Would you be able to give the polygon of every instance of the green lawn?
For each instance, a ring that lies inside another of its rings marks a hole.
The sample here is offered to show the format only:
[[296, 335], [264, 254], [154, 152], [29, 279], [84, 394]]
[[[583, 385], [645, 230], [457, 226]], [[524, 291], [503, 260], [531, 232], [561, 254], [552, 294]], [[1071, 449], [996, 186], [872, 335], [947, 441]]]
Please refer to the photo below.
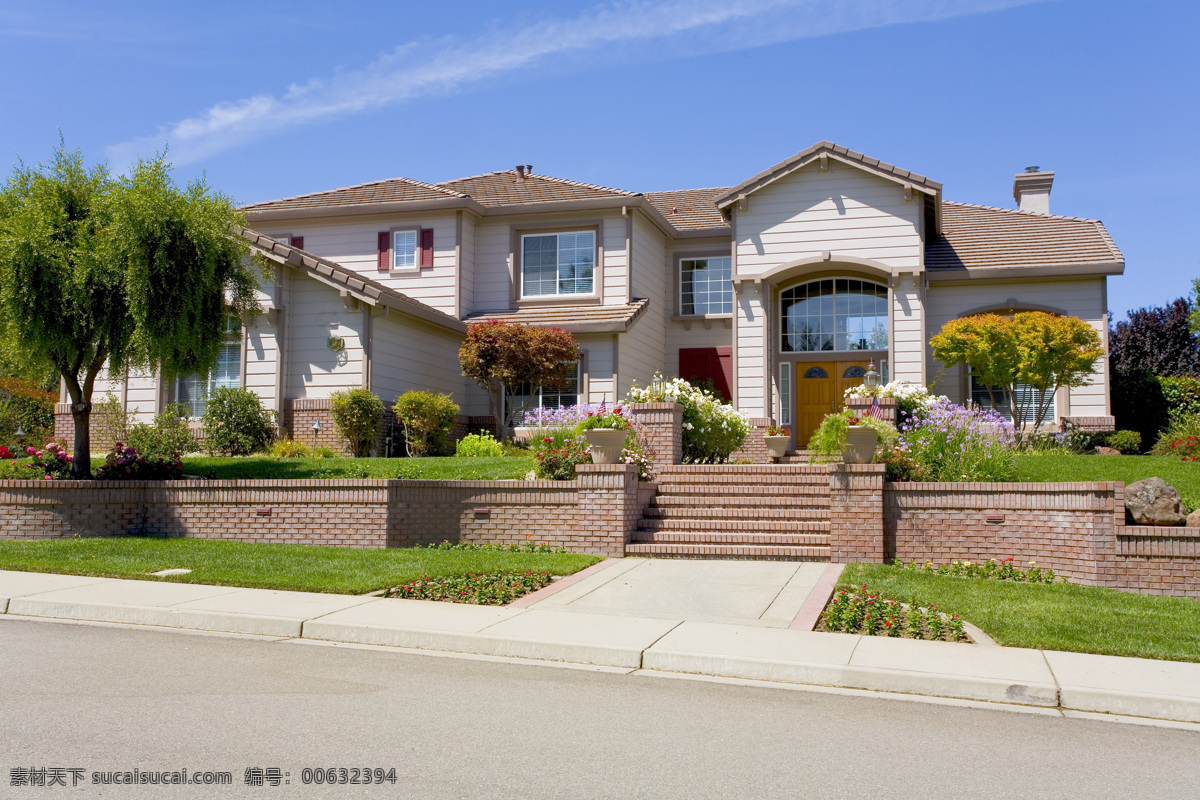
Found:
[[1112, 456], [1084, 455], [1052, 451], [1041, 453], [1021, 453], [1017, 455], [1018, 481], [1038, 482], [1059, 481], [1122, 481], [1128, 484], [1145, 478], [1157, 476], [1173, 486], [1185, 497], [1200, 503], [1200, 462], [1183, 462], [1178, 457], [1129, 455]]
[[979, 627], [1000, 644], [1008, 646], [1187, 661], [1200, 661], [1200, 600], [1128, 593], [1111, 589], [1066, 584], [1040, 585], [945, 577], [883, 565], [851, 564], [843, 572], [837, 588], [856, 589], [865, 583], [870, 591], [879, 592], [883, 597], [924, 606], [934, 603], [943, 611], [957, 614]]
[[[574, 573], [602, 560], [602, 556], [575, 554], [537, 554], [488, 551], [448, 551], [424, 549], [363, 549], [172, 538], [119, 537], [115, 538], [67, 539], [28, 542], [0, 540], [0, 569], [305, 591], [351, 594], [364, 594], [428, 575], [438, 577], [505, 570], [545, 570], [559, 576]], [[152, 577], [150, 573], [173, 568], [191, 568], [190, 574], [165, 578]]]
[[266, 456], [220, 457], [189, 456], [184, 458], [184, 473], [208, 477], [212, 473], [219, 479], [298, 479], [321, 478], [396, 478], [440, 480], [510, 480], [523, 478], [535, 465], [531, 454], [521, 457], [468, 458], [444, 457], [414, 458], [337, 458], [323, 459], [301, 458], [275, 458]]

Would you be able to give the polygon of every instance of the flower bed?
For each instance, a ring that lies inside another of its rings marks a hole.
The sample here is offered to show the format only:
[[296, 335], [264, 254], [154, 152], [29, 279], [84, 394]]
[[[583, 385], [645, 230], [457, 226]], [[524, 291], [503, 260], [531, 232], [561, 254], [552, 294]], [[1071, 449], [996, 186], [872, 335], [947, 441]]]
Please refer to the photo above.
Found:
[[[954, 561], [948, 564], [936, 565], [928, 560], [921, 566], [913, 559], [906, 566], [901, 559], [895, 559], [894, 566], [942, 576], [1042, 584], [1054, 584], [1056, 576], [1052, 569], [1044, 570], [1038, 567], [1035, 561], [1028, 561], [1029, 569], [1020, 569], [1015, 565], [1013, 556], [999, 561], [993, 558], [982, 561]], [[1062, 576], [1061, 581], [1065, 583], [1067, 579]]]
[[524, 595], [542, 588], [552, 581], [551, 573], [544, 571], [500, 572], [436, 578], [426, 576], [410, 582], [387, 589], [384, 596], [394, 598], [429, 600], [485, 605], [505, 605]]
[[839, 591], [833, 598], [822, 615], [816, 630], [888, 637], [957, 642], [969, 642], [963, 631], [964, 623], [960, 616], [943, 614], [932, 604], [926, 608], [911, 606], [868, 591], [864, 583], [859, 592]]

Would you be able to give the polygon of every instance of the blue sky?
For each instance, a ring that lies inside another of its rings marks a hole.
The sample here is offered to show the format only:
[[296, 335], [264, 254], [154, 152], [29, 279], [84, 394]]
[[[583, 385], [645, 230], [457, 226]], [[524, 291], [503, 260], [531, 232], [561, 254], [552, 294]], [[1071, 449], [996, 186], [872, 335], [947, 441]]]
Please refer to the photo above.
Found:
[[403, 175], [432, 182], [531, 163], [541, 173], [638, 191], [732, 185], [824, 138], [941, 181], [946, 199], [1012, 208], [1011, 177], [1029, 164], [1056, 171], [1051, 211], [1103, 220], [1127, 259], [1126, 276], [1110, 279], [1109, 306], [1115, 315], [1184, 295], [1200, 272], [1197, 213], [1200, 209], [1200, 56], [1194, 42], [1200, 4], [1071, 0], [662, 0], [584, 3], [544, 2], [365, 3], [355, 2], [41, 2], [0, 6], [0, 40], [7, 62], [0, 88], [0, 164], [45, 161], [62, 131], [69, 145], [118, 170], [168, 143], [180, 179], [206, 173], [211, 185], [245, 203]]

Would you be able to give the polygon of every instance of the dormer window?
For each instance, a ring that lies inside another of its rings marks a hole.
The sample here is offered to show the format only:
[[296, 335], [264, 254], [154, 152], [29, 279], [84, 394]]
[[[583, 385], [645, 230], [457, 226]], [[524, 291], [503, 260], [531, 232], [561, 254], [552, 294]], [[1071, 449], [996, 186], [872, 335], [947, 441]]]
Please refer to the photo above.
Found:
[[522, 297], [534, 297], [564, 295], [594, 295], [594, 271], [596, 260], [596, 234], [594, 230], [570, 232], [528, 234], [522, 235], [521, 260]]

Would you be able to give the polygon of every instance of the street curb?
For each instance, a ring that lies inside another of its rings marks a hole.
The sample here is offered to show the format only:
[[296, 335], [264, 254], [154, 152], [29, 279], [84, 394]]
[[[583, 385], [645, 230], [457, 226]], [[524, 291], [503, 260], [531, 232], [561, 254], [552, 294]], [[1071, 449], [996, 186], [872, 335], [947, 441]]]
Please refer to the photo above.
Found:
[[301, 636], [302, 624], [301, 619], [167, 607], [139, 606], [116, 604], [67, 602], [28, 597], [11, 599], [6, 613], [34, 617], [71, 619], [234, 633], [290, 637]]

